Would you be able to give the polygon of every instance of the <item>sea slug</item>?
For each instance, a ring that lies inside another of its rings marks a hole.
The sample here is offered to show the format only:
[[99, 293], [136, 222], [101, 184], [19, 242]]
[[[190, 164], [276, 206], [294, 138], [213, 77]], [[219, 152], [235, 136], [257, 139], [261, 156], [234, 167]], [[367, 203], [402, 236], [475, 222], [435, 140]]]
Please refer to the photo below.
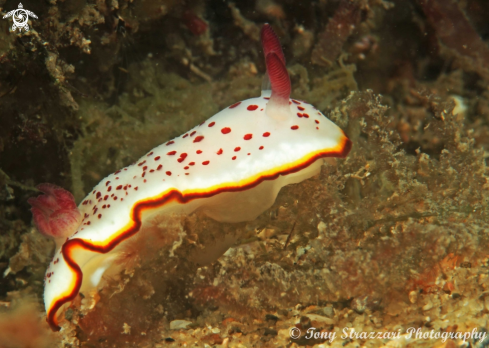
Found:
[[62, 307], [71, 301], [81, 292], [97, 287], [108, 268], [114, 269], [114, 262], [123, 245], [141, 230], [151, 218], [172, 213], [187, 214], [199, 210], [215, 220], [226, 222], [251, 221], [273, 204], [280, 189], [284, 186], [302, 181], [318, 173], [325, 157], [346, 157], [352, 144], [343, 131], [310, 104], [290, 98], [291, 85], [279, 39], [267, 23], [262, 27], [261, 37], [271, 89], [263, 91], [261, 96], [235, 103], [186, 133], [151, 150], [135, 163], [108, 176], [96, 185], [77, 208], [71, 193], [53, 185], [43, 184], [38, 188], [46, 194], [29, 200], [36, 225], [41, 232], [56, 239], [58, 246], [53, 259], [46, 273], [44, 299], [48, 322], [53, 330], [59, 330], [57, 314]]

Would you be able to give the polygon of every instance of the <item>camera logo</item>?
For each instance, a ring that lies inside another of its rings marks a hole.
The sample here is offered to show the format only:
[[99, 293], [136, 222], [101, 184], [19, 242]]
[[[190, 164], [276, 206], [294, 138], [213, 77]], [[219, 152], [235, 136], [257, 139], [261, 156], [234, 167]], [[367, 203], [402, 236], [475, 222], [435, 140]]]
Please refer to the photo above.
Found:
[[18, 9], [10, 11], [4, 16], [3, 17], [4, 19], [10, 17], [12, 17], [13, 21], [13, 24], [11, 28], [12, 31], [16, 31], [18, 27], [20, 32], [24, 29], [26, 33], [29, 29], [28, 21], [29, 19], [29, 15], [34, 18], [39, 18], [34, 13], [28, 10], [23, 9], [23, 4], [19, 2]]

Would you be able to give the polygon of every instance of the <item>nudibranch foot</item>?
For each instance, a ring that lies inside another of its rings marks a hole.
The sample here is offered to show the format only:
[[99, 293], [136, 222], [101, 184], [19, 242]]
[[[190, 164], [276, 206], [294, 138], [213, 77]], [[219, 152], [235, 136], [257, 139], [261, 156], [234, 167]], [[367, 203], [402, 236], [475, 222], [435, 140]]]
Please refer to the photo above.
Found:
[[[58, 329], [57, 314], [60, 309], [76, 298], [79, 292], [90, 291], [102, 285], [103, 276], [121, 269], [122, 260], [132, 263], [135, 249], [127, 246], [138, 239], [149, 239], [149, 234], [164, 234], [166, 229], [158, 221], [174, 215], [188, 215], [198, 211], [217, 221], [234, 223], [253, 220], [272, 205], [282, 187], [303, 181], [317, 174], [326, 157], [346, 157], [351, 149], [351, 142], [342, 130], [309, 103], [290, 98], [291, 86], [280, 42], [270, 26], [265, 24], [261, 35], [271, 91], [263, 91], [261, 96], [238, 102], [221, 111], [188, 132], [153, 149], [133, 164], [106, 177], [86, 196], [77, 209], [70, 193], [50, 185], [39, 187], [47, 195], [31, 200], [34, 218], [41, 232], [48, 235], [68, 237], [57, 250], [46, 274], [44, 299], [48, 322], [54, 330]], [[199, 255], [194, 258], [197, 263], [211, 262], [233, 243], [233, 237], [214, 242], [216, 248], [208, 248], [210, 255]], [[164, 240], [154, 235], [156, 245], [167, 245]]]

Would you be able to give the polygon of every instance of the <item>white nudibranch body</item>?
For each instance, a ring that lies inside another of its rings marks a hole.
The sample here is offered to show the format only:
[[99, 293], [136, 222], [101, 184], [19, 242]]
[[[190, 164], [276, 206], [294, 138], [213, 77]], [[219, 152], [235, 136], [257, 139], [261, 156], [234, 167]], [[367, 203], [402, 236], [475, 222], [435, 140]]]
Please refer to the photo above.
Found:
[[267, 109], [267, 105], [274, 96], [274, 81], [272, 77], [272, 94], [266, 90], [261, 96], [233, 104], [183, 135], [154, 148], [135, 163], [112, 174], [101, 181], [79, 205], [82, 221], [76, 230], [57, 251], [47, 271], [44, 298], [49, 323], [54, 329], [58, 328], [56, 314], [63, 305], [73, 300], [79, 292], [94, 288], [99, 284], [105, 271], [112, 265], [123, 245], [142, 229], [147, 221], [156, 215], [175, 213], [188, 214], [198, 210], [218, 221], [235, 222], [252, 220], [272, 205], [280, 189], [286, 185], [300, 182], [318, 173], [325, 157], [346, 157], [351, 147], [351, 143], [342, 130], [310, 104], [292, 99], [280, 100], [280, 117], [270, 117], [277, 110]]

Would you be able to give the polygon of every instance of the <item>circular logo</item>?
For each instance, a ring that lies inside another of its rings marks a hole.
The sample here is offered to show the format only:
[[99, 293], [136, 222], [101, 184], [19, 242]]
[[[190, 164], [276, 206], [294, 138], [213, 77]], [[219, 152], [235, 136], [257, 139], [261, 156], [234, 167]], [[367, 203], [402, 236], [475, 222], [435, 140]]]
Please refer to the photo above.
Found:
[[301, 333], [300, 329], [296, 327], [292, 327], [289, 331], [289, 334], [292, 339], [296, 339], [300, 338], [301, 334]]
[[12, 17], [14, 22], [16, 26], [22, 28], [27, 24], [28, 20], [28, 15], [25, 9], [16, 9]]
[[28, 10], [24, 9], [22, 4], [20, 3], [19, 2], [18, 9], [10, 11], [5, 15], [2, 17], [5, 18], [12, 17], [13, 21], [13, 26], [12, 24], [11, 30], [15, 32], [17, 28], [19, 28], [21, 32], [23, 28], [24, 29], [26, 33], [29, 29], [29, 26], [28, 21], [30, 16], [34, 18], [39, 18], [33, 12]]

